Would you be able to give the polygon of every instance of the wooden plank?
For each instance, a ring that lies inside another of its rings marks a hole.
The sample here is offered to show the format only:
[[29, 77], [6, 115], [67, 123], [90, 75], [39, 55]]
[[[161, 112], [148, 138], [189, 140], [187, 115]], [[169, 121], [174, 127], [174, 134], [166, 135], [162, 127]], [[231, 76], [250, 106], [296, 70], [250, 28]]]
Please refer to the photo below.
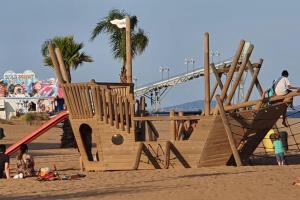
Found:
[[172, 117], [168, 116], [151, 116], [137, 117], [133, 117], [133, 120], [136, 121], [164, 121], [181, 120], [198, 120], [203, 118], [203, 116], [195, 115], [193, 116], [176, 116]]
[[[244, 72], [249, 59], [251, 55], [255, 45], [251, 44], [248, 49], [246, 53], [246, 56], [244, 57], [239, 70], [237, 75], [236, 75], [234, 83], [226, 99], [225, 104], [225, 105], [229, 105], [230, 104], [233, 97], [235, 93], [237, 88], [240, 83], [241, 78]], [[222, 98], [219, 99], [223, 100]]]
[[125, 109], [125, 114], [126, 128], [127, 133], [130, 133], [130, 125], [129, 112], [129, 108], [128, 101], [125, 97], [124, 101]]
[[108, 106], [109, 116], [108, 115], [109, 119], [109, 122], [112, 127], [114, 125], [113, 116], [113, 110], [112, 99], [112, 95], [110, 90], [108, 90], [107, 94], [108, 96], [108, 100], [107, 98], [108, 102]]
[[144, 144], [143, 143], [139, 143], [138, 145], [138, 149], [136, 155], [135, 163], [134, 164], [133, 169], [138, 169], [142, 153], [142, 151]]
[[103, 121], [103, 117], [104, 113], [103, 103], [102, 92], [100, 87], [96, 87], [96, 92], [97, 102], [99, 110], [100, 120]]
[[48, 47], [48, 51], [52, 62], [54, 66], [54, 71], [55, 69], [56, 76], [60, 84], [61, 82], [61, 84], [65, 83], [65, 81], [62, 76], [59, 65], [56, 55], [54, 51], [54, 45], [51, 43], [49, 43]]
[[209, 36], [208, 32], [205, 32], [204, 37], [204, 73], [205, 85], [204, 83], [205, 89], [205, 107], [204, 112], [205, 116], [209, 116], [210, 114], [210, 103], [211, 105], [210, 98], [210, 71], [209, 50]]
[[210, 101], [212, 101], [214, 97], [216, 91], [218, 87], [218, 83], [216, 80], [215, 83], [210, 95]]
[[[229, 88], [231, 82], [239, 60], [241, 54], [244, 46], [245, 42], [244, 40], [241, 40], [238, 48], [236, 52], [230, 67], [225, 83], [221, 92], [221, 96], [220, 97], [221, 101], [223, 101], [227, 95], [227, 92]], [[218, 110], [218, 106], [217, 104], [214, 110], [214, 114], [217, 115], [219, 111]]]
[[170, 145], [170, 149], [172, 152], [180, 162], [182, 165], [183, 166], [186, 168], [191, 168], [190, 164], [189, 164], [183, 156], [178, 150], [171, 142]]
[[226, 116], [225, 110], [224, 109], [223, 104], [221, 100], [219, 95], [216, 96], [216, 97], [220, 113], [220, 115], [224, 124], [224, 126], [229, 142], [230, 146], [236, 162], [237, 166], [241, 166], [242, 164], [240, 156], [236, 148], [235, 144], [230, 127], [230, 125]]
[[170, 153], [171, 143], [170, 141], [166, 141], [165, 147], [165, 151], [164, 164], [166, 169], [168, 169], [170, 164]]
[[124, 111], [124, 106], [123, 102], [122, 97], [119, 97], [119, 105], [120, 119], [120, 127], [123, 132], [125, 130], [124, 125], [124, 114], [123, 109]]
[[73, 105], [72, 106], [71, 98], [69, 92], [68, 86], [64, 84], [62, 87], [63, 91], [63, 95], [67, 106], [67, 110], [68, 109], [72, 119], [72, 117], [77, 117], [76, 112]]
[[217, 71], [216, 67], [215, 66], [213, 62], [211, 65], [212, 66], [210, 66], [215, 76], [216, 80], [216, 83], [217, 81], [219, 88], [220, 86], [220, 90], [224, 89], [223, 88], [223, 84], [221, 80], [222, 73], [221, 76]]
[[80, 107], [81, 105], [84, 114], [83, 118], [88, 118], [88, 110], [87, 106], [88, 107], [85, 96], [84, 92], [84, 88], [83, 84], [78, 84], [76, 87], [78, 91], [79, 95], [79, 99], [81, 102]]
[[119, 114], [118, 109], [119, 111], [117, 104], [117, 96], [115, 93], [115, 96], [114, 94], [112, 98], [113, 102], [114, 110], [115, 122], [115, 126], [118, 130], [119, 128]]
[[71, 77], [69, 77], [69, 75], [66, 70], [65, 63], [64, 63], [62, 55], [60, 49], [56, 47], [55, 49], [55, 53], [57, 58], [58, 64], [59, 62], [60, 71], [62, 75], [62, 77], [64, 81], [64, 82], [69, 83], [70, 83]]
[[92, 99], [89, 87], [86, 85], [84, 87], [85, 95], [87, 103], [88, 109], [88, 114], [90, 118], [93, 117], [93, 110], [91, 101]]
[[82, 118], [83, 114], [81, 105], [80, 104], [78, 96], [79, 96], [76, 91], [75, 85], [70, 85], [70, 87], [72, 94], [73, 98], [72, 99], [74, 100], [78, 113], [78, 118]]
[[[175, 122], [173, 119], [170, 123], [171, 138], [172, 141], [175, 141], [176, 139], [176, 131]], [[174, 111], [170, 111], [170, 117], [174, 117], [175, 115], [175, 111], [173, 110]]]
[[103, 88], [101, 88], [102, 101], [103, 107], [104, 121], [106, 123], [108, 123], [107, 109], [106, 100], [106, 90]]
[[131, 130], [134, 134], [135, 133], [136, 123], [136, 122], [131, 119], [135, 116], [135, 103], [134, 103], [131, 101], [129, 101], [130, 111], [130, 122]]
[[95, 115], [99, 118], [100, 118], [100, 116], [99, 109], [100, 111], [99, 104], [99, 95], [98, 97], [97, 92], [96, 85], [93, 85], [91, 88], [92, 95], [94, 108]]

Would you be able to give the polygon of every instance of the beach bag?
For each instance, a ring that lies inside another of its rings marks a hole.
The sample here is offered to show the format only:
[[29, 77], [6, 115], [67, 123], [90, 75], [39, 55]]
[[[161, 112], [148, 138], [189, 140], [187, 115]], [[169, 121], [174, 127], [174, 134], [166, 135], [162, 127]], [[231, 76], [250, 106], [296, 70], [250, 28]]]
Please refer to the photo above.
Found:
[[55, 166], [54, 165], [54, 169], [48, 168], [50, 167], [40, 168], [38, 172], [38, 176], [37, 180], [40, 181], [51, 181], [60, 179], [60, 178]]

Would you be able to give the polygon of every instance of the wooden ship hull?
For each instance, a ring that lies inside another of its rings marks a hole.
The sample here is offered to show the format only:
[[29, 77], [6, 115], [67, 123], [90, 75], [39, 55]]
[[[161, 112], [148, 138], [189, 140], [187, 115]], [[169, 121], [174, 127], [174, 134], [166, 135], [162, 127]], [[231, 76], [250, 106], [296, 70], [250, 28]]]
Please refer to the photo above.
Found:
[[[128, 83], [103, 83], [92, 81], [85, 83], [69, 83], [70, 78], [66, 72], [59, 48], [54, 49], [50, 44], [48, 49], [56, 70], [56, 74], [62, 86], [71, 124], [83, 163], [86, 170], [123, 170], [177, 168], [192, 168], [225, 165], [245, 165], [249, 162], [249, 158], [270, 129], [274, 126], [276, 122], [286, 111], [288, 105], [292, 100], [293, 96], [298, 96], [299, 92], [293, 92], [285, 96], [278, 96], [251, 101], [249, 99], [254, 86], [258, 89], [260, 96], [263, 91], [258, 79], [258, 74], [263, 61], [261, 58], [258, 63], [251, 64], [249, 59], [254, 47], [252, 44], [245, 49], [245, 41], [242, 40], [231, 63], [217, 69], [214, 65], [209, 63], [209, 44], [208, 35], [206, 32], [204, 42], [204, 63], [205, 109], [201, 115], [187, 115], [183, 112], [170, 112], [169, 116], [150, 116], [146, 110], [145, 97], [135, 101], [132, 82], [130, 50], [127, 49], [127, 73]], [[244, 102], [233, 104], [232, 99], [245, 70], [250, 70], [252, 77]], [[210, 90], [210, 78], [213, 74], [215, 78], [215, 87]], [[215, 97], [218, 104], [214, 109], [210, 109], [211, 101]], [[221, 79], [223, 74], [227, 75], [224, 85]], [[220, 88], [220, 95], [215, 95], [217, 88]], [[235, 81], [231, 80], [236, 72]]]
[[[191, 168], [224, 165], [235, 165], [230, 144], [220, 115], [202, 116], [198, 115], [190, 116], [148, 116], [136, 117], [135, 103], [125, 95], [122, 95], [119, 91], [123, 90], [125, 92], [131, 90], [130, 86], [118, 88], [115, 84], [111, 89], [109, 84], [86, 83], [84, 84], [64, 84], [63, 88], [69, 110], [71, 123], [82, 159], [87, 170], [121, 170], [144, 169], [181, 168]], [[258, 111], [250, 110], [241, 111], [237, 113], [231, 113], [228, 117], [233, 135], [235, 146], [239, 152], [242, 162], [246, 164], [250, 156], [287, 107], [286, 103], [278, 103], [278, 104], [263, 108]], [[188, 139], [184, 140], [180, 140], [179, 135], [180, 127], [183, 127], [183, 121], [197, 121]], [[95, 146], [94, 156], [92, 153], [92, 142]], [[114, 138], [121, 140], [114, 143]]]

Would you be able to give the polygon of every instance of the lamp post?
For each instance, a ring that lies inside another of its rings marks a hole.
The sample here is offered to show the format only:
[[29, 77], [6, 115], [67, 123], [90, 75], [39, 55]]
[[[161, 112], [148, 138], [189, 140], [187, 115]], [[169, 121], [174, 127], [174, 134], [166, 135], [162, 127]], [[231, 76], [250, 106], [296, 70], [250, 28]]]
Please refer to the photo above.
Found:
[[192, 65], [192, 69], [194, 72], [194, 68], [195, 60], [194, 58], [191, 58], [190, 61]]
[[187, 74], [189, 71], [189, 64], [192, 64], [192, 71], [194, 71], [194, 69], [195, 59], [193, 58], [185, 58], [184, 61], [185, 64], [187, 69]]
[[188, 74], [188, 68], [189, 60], [190, 59], [186, 58], [184, 59], [187, 71]]
[[[210, 55], [212, 63], [214, 62], [213, 59], [214, 57], [218, 57], [219, 58], [221, 54], [218, 50], [215, 51], [211, 50], [210, 53]], [[217, 61], [219, 60], [218, 58]]]
[[170, 68], [168, 67], [163, 67], [161, 66], [159, 70], [162, 74], [162, 81], [164, 79], [163, 76], [164, 72], [167, 72], [167, 77], [169, 80], [169, 74]]

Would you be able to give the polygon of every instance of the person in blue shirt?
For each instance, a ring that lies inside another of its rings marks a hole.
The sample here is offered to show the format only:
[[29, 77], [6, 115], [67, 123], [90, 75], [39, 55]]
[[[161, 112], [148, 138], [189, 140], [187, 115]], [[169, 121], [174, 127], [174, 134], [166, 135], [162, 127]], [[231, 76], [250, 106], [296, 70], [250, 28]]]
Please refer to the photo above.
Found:
[[274, 145], [276, 159], [279, 166], [284, 165], [286, 164], [284, 156], [284, 150], [282, 142], [280, 138], [280, 134], [278, 133], [276, 133], [274, 138], [273, 147]]

